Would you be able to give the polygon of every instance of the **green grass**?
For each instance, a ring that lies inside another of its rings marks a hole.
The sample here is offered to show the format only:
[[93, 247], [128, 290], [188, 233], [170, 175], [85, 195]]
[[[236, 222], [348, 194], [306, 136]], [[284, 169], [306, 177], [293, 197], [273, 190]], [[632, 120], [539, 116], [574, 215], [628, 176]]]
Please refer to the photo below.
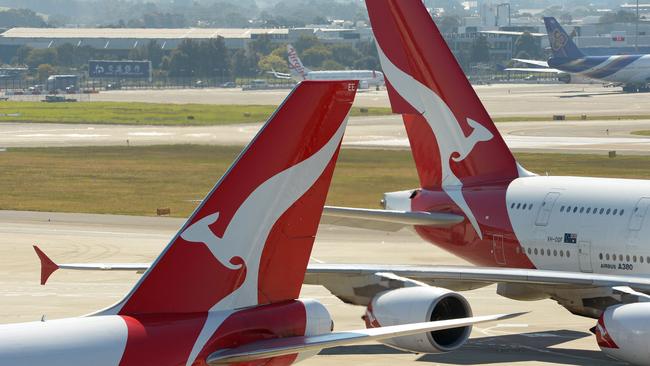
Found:
[[[269, 105], [215, 105], [114, 102], [45, 103], [41, 102], [23, 102], [1, 101], [0, 106], [0, 122], [64, 123], [79, 124], [153, 125], [170, 125], [174, 126], [195, 125], [217, 125], [239, 123], [261, 122], [266, 120], [277, 107]], [[368, 115], [369, 116], [390, 114], [390, 108], [367, 108], [367, 113], [361, 113], [360, 108], [354, 107], [351, 112], [352, 116]]]
[[[240, 147], [199, 146], [194, 145], [174, 145], [168, 146], [133, 147], [95, 147], [10, 149], [0, 153], [0, 193], [0, 209], [145, 215], [155, 215], [157, 208], [170, 208], [173, 216], [186, 216], [197, 206], [192, 200], [202, 199], [240, 151]], [[341, 153], [328, 198], [328, 204], [375, 208], [384, 192], [418, 187], [418, 181], [410, 151], [400, 150], [344, 149]], [[650, 179], [650, 156], [621, 156], [611, 159], [604, 155], [552, 154], [534, 154], [517, 154], [518, 160], [529, 170], [542, 174], [639, 178]]]
[[646, 136], [650, 136], [650, 130], [639, 130], [637, 131], [632, 131], [631, 134], [634, 135]]

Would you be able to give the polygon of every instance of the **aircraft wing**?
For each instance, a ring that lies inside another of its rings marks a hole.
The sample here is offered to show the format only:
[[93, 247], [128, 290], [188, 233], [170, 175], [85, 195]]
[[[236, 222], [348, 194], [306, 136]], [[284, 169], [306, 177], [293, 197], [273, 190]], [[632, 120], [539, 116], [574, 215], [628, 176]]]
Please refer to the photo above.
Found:
[[458, 291], [474, 289], [497, 283], [517, 286], [521, 289], [556, 299], [561, 295], [565, 296], [580, 291], [587, 293], [594, 298], [604, 297], [603, 292], [609, 296], [615, 294], [625, 301], [650, 301], [650, 278], [562, 271], [464, 266], [432, 266], [357, 264], [342, 264], [310, 263], [303, 284], [322, 285], [344, 302], [357, 305], [367, 305], [376, 294], [383, 291], [407, 287], [432, 285]]
[[272, 69], [272, 71], [267, 71], [268, 74], [270, 74], [274, 75], [275, 78], [282, 79], [292, 79], [292, 78], [290, 74], [278, 72]]
[[557, 69], [549, 68], [505, 68], [504, 71], [528, 72], [537, 73], [551, 73], [556, 74], [565, 73], [562, 71]]
[[385, 231], [397, 231], [403, 228], [418, 225], [441, 227], [447, 227], [452, 226], [461, 222], [465, 219], [463, 216], [449, 213], [442, 213], [418, 211], [409, 211], [387, 210], [325, 206], [321, 220], [321, 224], [327, 224]]
[[368, 341], [379, 341], [391, 338], [447, 329], [458, 328], [481, 323], [509, 319], [524, 313], [506, 314], [484, 316], [418, 323], [330, 333], [324, 335], [277, 338], [258, 341], [233, 348], [215, 352], [207, 357], [206, 361], [208, 365], [219, 365], [239, 363], [246, 363], [260, 360], [303, 352], [318, 351], [322, 349], [345, 345], [355, 344]]
[[533, 65], [538, 66], [544, 67], [545, 68], [549, 68], [548, 62], [547, 61], [535, 60], [525, 59], [513, 58], [512, 60], [519, 62]]

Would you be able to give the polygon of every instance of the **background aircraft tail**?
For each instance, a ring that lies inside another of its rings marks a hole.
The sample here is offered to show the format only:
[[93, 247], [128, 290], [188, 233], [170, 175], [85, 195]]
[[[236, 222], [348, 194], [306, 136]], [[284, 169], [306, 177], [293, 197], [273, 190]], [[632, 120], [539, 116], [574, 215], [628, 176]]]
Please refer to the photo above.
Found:
[[464, 74], [424, 6], [420, 0], [370, 0], [367, 4], [393, 112], [402, 114], [422, 187], [429, 189], [444, 187], [455, 187], [489, 181], [512, 179], [519, 175], [515, 160]]
[[124, 300], [101, 314], [201, 313], [211, 310], [234, 309], [298, 298], [345, 127], [345, 121], [356, 92], [357, 81], [318, 82], [306, 81], [298, 85], [220, 180]]
[[305, 80], [306, 74], [310, 72], [310, 70], [304, 66], [297, 54], [297, 52], [294, 47], [290, 44], [288, 44], [287, 47], [289, 67], [290, 72], [294, 75], [300, 78], [300, 80]]
[[571, 38], [560, 25], [554, 17], [543, 17], [549, 39], [549, 43], [551, 47], [553, 57], [570, 58], [579, 58], [584, 57], [584, 54], [580, 51]]

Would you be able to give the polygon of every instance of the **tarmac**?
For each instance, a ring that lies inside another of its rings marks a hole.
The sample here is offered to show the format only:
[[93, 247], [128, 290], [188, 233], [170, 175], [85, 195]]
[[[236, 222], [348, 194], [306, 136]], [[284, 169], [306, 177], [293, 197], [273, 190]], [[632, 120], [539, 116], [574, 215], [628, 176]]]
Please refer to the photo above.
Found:
[[[176, 144], [244, 145], [248, 143], [261, 127], [261, 123], [256, 123], [216, 126], [193, 126], [181, 127], [59, 124], [3, 123], [0, 132], [0, 147], [34, 147], [143, 145]], [[650, 154], [650, 137], [630, 135], [631, 131], [650, 130], [650, 119], [648, 120], [627, 120], [540, 122], [509, 122], [497, 123], [497, 126], [509, 147], [515, 151], [546, 151], [576, 153], [603, 153], [610, 150], [631, 154]], [[400, 116], [387, 116], [350, 118], [343, 145], [349, 148], [410, 148]]]
[[[139, 274], [127, 272], [99, 272], [57, 271], [45, 286], [39, 286], [39, 262], [31, 246], [36, 243], [56, 262], [149, 262], [155, 259], [182, 223], [183, 219], [79, 214], [0, 211], [0, 323], [36, 321], [82, 315], [109, 306], [122, 298], [139, 278]], [[320, 355], [303, 363], [307, 365], [412, 365], [414, 361], [438, 365], [499, 364], [539, 365], [618, 365], [599, 351], [594, 336], [587, 330], [595, 324], [595, 320], [574, 316], [551, 300], [520, 302], [505, 299], [495, 294], [495, 285], [465, 293], [476, 315], [526, 311], [530, 313], [518, 318], [474, 327], [471, 341], [458, 351], [446, 354], [420, 355], [402, 352], [374, 343], [323, 350]], [[447, 265], [468, 264], [454, 256], [422, 241], [409, 230], [389, 234], [357, 229], [322, 226], [319, 231], [312, 255], [313, 260], [335, 263], [389, 263]], [[363, 329], [363, 308], [344, 304], [319, 286], [304, 286], [301, 296], [318, 299], [328, 308], [334, 318], [337, 330]]]

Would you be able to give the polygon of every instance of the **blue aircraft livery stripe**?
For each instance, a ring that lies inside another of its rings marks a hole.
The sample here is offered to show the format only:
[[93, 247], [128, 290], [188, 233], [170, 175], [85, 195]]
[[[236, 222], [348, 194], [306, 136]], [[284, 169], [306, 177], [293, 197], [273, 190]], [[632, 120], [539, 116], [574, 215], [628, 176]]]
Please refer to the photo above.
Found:
[[624, 56], [619, 56], [613, 61], [606, 65], [602, 68], [598, 68], [595, 70], [585, 73], [586, 76], [597, 79], [601, 79], [609, 76], [619, 71], [639, 59], [643, 55], [622, 55]]
[[588, 70], [593, 68], [605, 62], [609, 59], [609, 56], [593, 56], [589, 57], [574, 59], [570, 58], [558, 57], [554, 57], [548, 60], [549, 66], [560, 70], [565, 72], [574, 73], [581, 73]]

